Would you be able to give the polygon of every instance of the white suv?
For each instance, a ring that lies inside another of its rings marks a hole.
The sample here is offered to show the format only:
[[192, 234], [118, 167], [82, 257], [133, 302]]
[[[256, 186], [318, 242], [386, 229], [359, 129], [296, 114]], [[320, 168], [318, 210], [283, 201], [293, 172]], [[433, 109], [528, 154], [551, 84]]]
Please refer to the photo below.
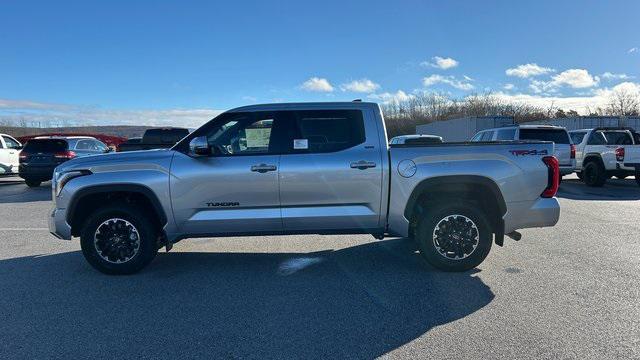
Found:
[[574, 172], [576, 167], [576, 149], [572, 142], [566, 129], [562, 127], [547, 125], [514, 125], [512, 126], [488, 129], [478, 132], [470, 141], [475, 142], [521, 140], [549, 141], [554, 142], [554, 156], [559, 160], [561, 176], [567, 175]]
[[19, 164], [19, 153], [22, 148], [22, 144], [12, 137], [8, 135], [4, 134], [0, 134], [0, 174], [6, 174], [17, 173]]

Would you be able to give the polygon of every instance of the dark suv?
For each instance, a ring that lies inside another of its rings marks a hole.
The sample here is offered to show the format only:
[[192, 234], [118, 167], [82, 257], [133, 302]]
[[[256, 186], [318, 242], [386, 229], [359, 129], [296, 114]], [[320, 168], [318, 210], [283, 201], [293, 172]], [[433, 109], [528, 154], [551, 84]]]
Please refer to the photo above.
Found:
[[35, 187], [40, 186], [41, 182], [51, 180], [55, 167], [64, 162], [76, 157], [106, 153], [110, 151], [108, 147], [103, 143], [96, 139], [91, 137], [37, 137], [27, 142], [19, 157], [19, 176], [25, 180], [26, 184], [30, 187]]

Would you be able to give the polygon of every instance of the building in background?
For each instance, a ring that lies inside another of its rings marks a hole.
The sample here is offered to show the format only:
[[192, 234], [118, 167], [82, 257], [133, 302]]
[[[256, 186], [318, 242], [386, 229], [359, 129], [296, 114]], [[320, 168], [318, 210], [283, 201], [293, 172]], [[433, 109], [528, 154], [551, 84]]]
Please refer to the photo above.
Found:
[[[474, 135], [481, 130], [511, 125], [515, 124], [514, 119], [510, 117], [498, 116], [487, 116], [483, 117], [468, 117], [443, 121], [435, 122], [423, 125], [416, 126], [416, 134], [425, 134], [441, 136], [445, 142], [450, 142], [467, 141]], [[598, 127], [630, 127], [640, 132], [640, 117], [591, 116], [582, 116], [578, 117], [571, 117], [529, 122], [525, 124], [546, 124], [560, 126], [567, 128], [567, 130], [586, 129]]]

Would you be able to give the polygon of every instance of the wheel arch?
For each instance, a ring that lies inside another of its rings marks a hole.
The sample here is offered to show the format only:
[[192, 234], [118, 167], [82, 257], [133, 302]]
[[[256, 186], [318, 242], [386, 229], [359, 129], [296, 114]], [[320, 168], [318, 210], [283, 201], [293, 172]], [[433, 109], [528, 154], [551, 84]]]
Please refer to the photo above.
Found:
[[71, 199], [67, 211], [67, 221], [71, 228], [72, 235], [79, 236], [83, 223], [90, 214], [97, 209], [96, 202], [100, 204], [120, 200], [124, 200], [145, 208], [151, 210], [152, 218], [155, 224], [161, 228], [167, 223], [168, 219], [158, 198], [154, 192], [146, 186], [141, 184], [110, 184], [91, 186], [78, 190]]
[[414, 188], [405, 206], [404, 217], [410, 221], [410, 236], [414, 233], [417, 217], [428, 209], [428, 205], [452, 196], [459, 200], [468, 200], [482, 205], [488, 214], [493, 233], [496, 234], [496, 244], [502, 245], [504, 234], [504, 222], [503, 217], [506, 213], [507, 209], [505, 200], [496, 182], [486, 176], [470, 175], [453, 175], [436, 177], [423, 180]]

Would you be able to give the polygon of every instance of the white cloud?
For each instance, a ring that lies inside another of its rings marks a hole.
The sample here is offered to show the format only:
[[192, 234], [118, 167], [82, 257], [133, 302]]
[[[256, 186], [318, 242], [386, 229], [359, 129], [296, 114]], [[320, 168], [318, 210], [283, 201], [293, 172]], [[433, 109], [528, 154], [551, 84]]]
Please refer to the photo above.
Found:
[[634, 48], [630, 48], [628, 51], [629, 54], [634, 53], [636, 53], [640, 51], [640, 48], [636, 47], [632, 47]]
[[599, 82], [599, 77], [590, 75], [587, 70], [583, 69], [570, 69], [563, 72], [552, 77], [551, 85], [556, 86], [561, 86], [565, 85], [574, 88], [587, 88], [597, 86]]
[[367, 98], [380, 101], [384, 103], [397, 103], [409, 100], [415, 97], [414, 95], [408, 94], [401, 90], [396, 91], [398, 92], [392, 93], [386, 92], [378, 94], [370, 94]]
[[512, 94], [501, 92], [494, 94], [500, 99], [506, 102], [511, 102], [520, 103], [543, 108], [548, 108], [552, 106], [566, 110], [575, 110], [582, 115], [586, 115], [598, 108], [606, 108], [610, 101], [613, 94], [618, 91], [624, 91], [631, 94], [640, 97], [640, 83], [627, 82], [623, 82], [611, 88], [597, 89], [590, 95], [578, 96], [568, 96], [568, 97], [548, 95]]
[[605, 79], [611, 80], [612, 79], [625, 80], [630, 79], [633, 77], [623, 73], [617, 74], [609, 72], [604, 72], [606, 73], [601, 74], [601, 77]]
[[430, 76], [423, 78], [423, 84], [426, 88], [440, 83], [449, 85], [457, 89], [467, 91], [474, 89], [474, 85], [469, 82], [467, 77], [465, 77], [465, 81], [458, 80], [453, 76], [444, 76], [435, 74]]
[[143, 109], [106, 109], [95, 107], [61, 104], [44, 103], [31, 101], [0, 99], [0, 124], [15, 125], [23, 123], [32, 126], [54, 127], [59, 126], [112, 125], [175, 126], [189, 127], [193, 128], [198, 127], [205, 123], [222, 112], [222, 110], [208, 109], [167, 109], [163, 110]]
[[422, 66], [426, 66], [438, 68], [444, 70], [445, 70], [456, 67], [460, 64], [459, 63], [458, 61], [452, 58], [445, 58], [438, 56], [436, 56], [432, 58], [432, 62], [425, 61], [421, 63]]
[[347, 91], [363, 93], [371, 93], [379, 89], [380, 85], [368, 79], [364, 78], [359, 80], [355, 80], [341, 85], [341, 88], [343, 91]]
[[519, 65], [514, 68], [510, 68], [505, 71], [506, 75], [518, 77], [523, 78], [527, 78], [547, 74], [555, 71], [554, 69], [546, 67], [542, 67], [534, 63], [530, 63], [526, 64]]
[[506, 90], [513, 90], [515, 87], [515, 85], [510, 83], [508, 83], [503, 86], [503, 88]]
[[327, 79], [323, 78], [316, 77], [312, 77], [303, 83], [301, 87], [303, 90], [315, 92], [332, 92], [334, 89]]

